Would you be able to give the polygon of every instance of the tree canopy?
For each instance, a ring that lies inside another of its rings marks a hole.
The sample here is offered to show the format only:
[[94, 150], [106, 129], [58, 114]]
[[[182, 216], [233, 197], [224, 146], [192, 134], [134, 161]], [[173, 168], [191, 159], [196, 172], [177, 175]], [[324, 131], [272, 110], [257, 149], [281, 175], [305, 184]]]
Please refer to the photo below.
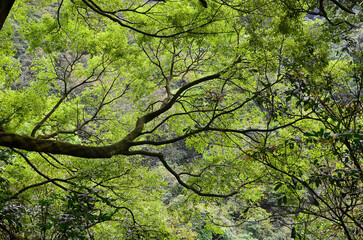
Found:
[[360, 1], [316, 0], [192, 0], [174, 1], [126, 0], [16, 0], [7, 0], [0, 4], [0, 116], [0, 238], [9, 239], [288, 239], [359, 239], [363, 237], [362, 185], [363, 117], [362, 5]]

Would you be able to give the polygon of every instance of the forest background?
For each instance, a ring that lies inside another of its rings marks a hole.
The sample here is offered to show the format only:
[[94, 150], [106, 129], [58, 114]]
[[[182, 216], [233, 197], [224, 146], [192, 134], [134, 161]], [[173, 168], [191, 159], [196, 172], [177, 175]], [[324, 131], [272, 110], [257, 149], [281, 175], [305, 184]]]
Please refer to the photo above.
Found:
[[358, 0], [172, 0], [158, 1], [136, 0], [2, 0], [0, 6], [0, 227], [0, 239], [223, 239], [227, 240], [286, 239], [363, 239], [362, 184], [363, 125], [362, 112], [363, 77], [362, 44], [362, 2]]

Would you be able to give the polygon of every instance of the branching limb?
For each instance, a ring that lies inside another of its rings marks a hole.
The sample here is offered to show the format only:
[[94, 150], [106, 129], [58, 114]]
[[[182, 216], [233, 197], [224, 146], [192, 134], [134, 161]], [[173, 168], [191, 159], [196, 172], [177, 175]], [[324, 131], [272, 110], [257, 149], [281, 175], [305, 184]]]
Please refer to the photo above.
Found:
[[[89, 76], [79, 83], [72, 87], [68, 89], [68, 87], [67, 87], [70, 76], [74, 69], [74, 65], [79, 61], [84, 53], [80, 53], [82, 54], [77, 55], [73, 61], [68, 63], [67, 67], [66, 68], [63, 73], [66, 74], [60, 79], [63, 81], [64, 85], [64, 92], [62, 96], [49, 112], [47, 113], [41, 121], [39, 121], [33, 129], [30, 136], [35, 138], [36, 133], [42, 126], [56, 111], [61, 105], [68, 97], [73, 91], [83, 85], [92, 83], [93, 82], [99, 81], [101, 77], [107, 69], [103, 66], [99, 73], [96, 73], [97, 69], [103, 64], [101, 63], [94, 68]], [[64, 132], [68, 134], [69, 131]], [[70, 70], [66, 69], [70, 68]]]
[[18, 196], [26, 191], [31, 189], [34, 188], [50, 183], [59, 182], [66, 182], [70, 180], [77, 178], [75, 177], [70, 177], [72, 178], [64, 179], [54, 178], [43, 181], [38, 183], [32, 184], [28, 186], [25, 187], [14, 194], [8, 198], [7, 199], [6, 201], [12, 200], [18, 198]]
[[188, 184], [182, 180], [180, 174], [175, 171], [166, 161], [164, 156], [160, 153], [156, 153], [145, 151], [139, 150], [141, 151], [131, 151], [127, 154], [130, 155], [138, 155], [154, 157], [158, 158], [159, 160], [169, 172], [173, 175], [180, 185], [181, 185], [185, 188], [192, 191], [198, 195], [201, 196], [210, 197], [227, 198], [235, 195], [238, 194], [240, 189], [245, 186], [253, 182], [254, 181], [251, 182], [243, 183], [234, 190], [226, 194], [211, 193], [205, 192], [196, 188], [191, 185]]

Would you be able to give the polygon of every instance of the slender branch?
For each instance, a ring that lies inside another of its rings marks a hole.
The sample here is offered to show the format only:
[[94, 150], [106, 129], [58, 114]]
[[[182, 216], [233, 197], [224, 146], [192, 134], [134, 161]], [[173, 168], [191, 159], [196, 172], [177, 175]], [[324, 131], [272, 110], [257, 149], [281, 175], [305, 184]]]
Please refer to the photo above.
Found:
[[49, 183], [53, 183], [57, 181], [64, 182], [68, 182], [66, 181], [74, 179], [77, 177], [70, 177], [72, 178], [64, 179], [54, 178], [43, 181], [38, 183], [32, 184], [28, 186], [25, 187], [14, 194], [8, 198], [7, 199], [6, 201], [12, 200], [16, 198], [21, 194], [26, 191], [30, 189], [44, 185]]
[[332, 2], [341, 9], [346, 12], [352, 14], [356, 14], [350, 9], [349, 9], [337, 1], [335, 0], [329, 0]]
[[204, 127], [183, 135], [172, 139], [161, 141], [140, 141], [134, 142], [133, 141], [132, 146], [144, 145], [146, 144], [150, 145], [157, 146], [173, 143], [181, 140], [195, 135], [202, 132], [206, 132], [209, 131], [226, 133], [230, 132], [231, 133], [235, 133], [242, 134], [248, 136], [248, 133], [254, 133], [259, 132], [264, 133], [269, 132], [273, 132], [277, 130], [291, 126], [296, 123], [300, 121], [305, 120], [305, 118], [300, 118], [293, 121], [291, 122], [280, 126], [268, 129], [266, 129], [252, 128], [243, 130], [233, 129], [224, 128]]
[[181, 185], [185, 188], [192, 191], [198, 195], [201, 196], [209, 197], [226, 198], [233, 196], [239, 193], [240, 189], [245, 186], [257, 180], [252, 181], [245, 183], [244, 183], [239, 186], [234, 190], [230, 192], [225, 194], [211, 193], [201, 191], [183, 181], [178, 173], [175, 171], [173, 169], [166, 161], [164, 156], [160, 153], [156, 153], [139, 150], [140, 151], [131, 151], [126, 155], [140, 155], [154, 157], [158, 158], [160, 161], [169, 172], [173, 175], [180, 185]]

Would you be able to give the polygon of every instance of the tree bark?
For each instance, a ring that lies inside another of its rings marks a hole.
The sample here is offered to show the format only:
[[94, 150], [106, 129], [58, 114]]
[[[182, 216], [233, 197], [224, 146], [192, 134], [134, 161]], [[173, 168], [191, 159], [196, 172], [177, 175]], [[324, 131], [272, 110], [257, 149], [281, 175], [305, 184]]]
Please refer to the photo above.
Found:
[[48, 140], [36, 139], [28, 136], [22, 135], [13, 134], [13, 133], [0, 132], [0, 146], [2, 146], [36, 152], [41, 152], [64, 155], [87, 158], [109, 158], [115, 155], [128, 155], [128, 150], [130, 146], [125, 140], [121, 140], [121, 141], [111, 145], [101, 146], [102, 147], [88, 146], [61, 142], [54, 140]]
[[15, 1], [16, 0], [1, 0], [0, 3], [0, 30], [1, 30], [8, 15]]

